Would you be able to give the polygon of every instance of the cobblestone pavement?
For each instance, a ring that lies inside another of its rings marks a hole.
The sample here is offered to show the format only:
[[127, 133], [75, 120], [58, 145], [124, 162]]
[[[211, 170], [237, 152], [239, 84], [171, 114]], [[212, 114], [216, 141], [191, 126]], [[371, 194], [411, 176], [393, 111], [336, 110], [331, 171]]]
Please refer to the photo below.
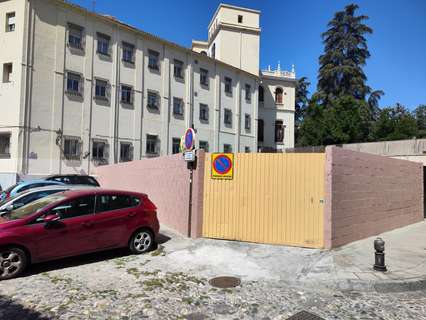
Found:
[[217, 289], [210, 286], [207, 279], [190, 272], [177, 271], [161, 261], [166, 261], [168, 252], [161, 244], [156, 251], [140, 256], [128, 255], [126, 251], [121, 250], [95, 254], [32, 266], [30, 273], [21, 278], [0, 282], [0, 319], [10, 320], [45, 319], [188, 319], [196, 320], [209, 319], [286, 319], [297, 312], [305, 310], [327, 319], [426, 319], [426, 291], [418, 291], [399, 293], [376, 293], [338, 292], [320, 288], [312, 289], [290, 287], [280, 280], [243, 280], [240, 287], [233, 289]]

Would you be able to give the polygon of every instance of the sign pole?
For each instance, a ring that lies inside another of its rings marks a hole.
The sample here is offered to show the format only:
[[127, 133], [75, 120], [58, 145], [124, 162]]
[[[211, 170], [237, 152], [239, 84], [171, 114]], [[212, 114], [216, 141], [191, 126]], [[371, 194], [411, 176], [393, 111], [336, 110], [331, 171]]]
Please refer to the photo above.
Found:
[[192, 163], [190, 169], [189, 188], [189, 203], [188, 222], [188, 236], [190, 239], [191, 235], [192, 219], [192, 199], [193, 181], [193, 170]]

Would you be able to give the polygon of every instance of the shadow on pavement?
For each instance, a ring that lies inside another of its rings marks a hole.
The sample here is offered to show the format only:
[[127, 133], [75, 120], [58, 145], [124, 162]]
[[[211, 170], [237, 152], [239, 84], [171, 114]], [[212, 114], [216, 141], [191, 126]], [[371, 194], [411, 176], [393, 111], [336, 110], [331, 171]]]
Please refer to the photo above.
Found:
[[[110, 250], [97, 252], [83, 255], [70, 257], [57, 260], [49, 261], [36, 264], [29, 266], [26, 272], [21, 277], [25, 277], [45, 272], [83, 265], [94, 263], [117, 258], [128, 256], [132, 255], [128, 248], [122, 248]], [[157, 237], [157, 245], [152, 250], [156, 250], [158, 245], [162, 245], [172, 239], [167, 236], [160, 233]], [[0, 315], [0, 319], [4, 319]]]
[[7, 297], [0, 295], [0, 319], [15, 320], [49, 320], [49, 318], [36, 311], [29, 309], [14, 301]]

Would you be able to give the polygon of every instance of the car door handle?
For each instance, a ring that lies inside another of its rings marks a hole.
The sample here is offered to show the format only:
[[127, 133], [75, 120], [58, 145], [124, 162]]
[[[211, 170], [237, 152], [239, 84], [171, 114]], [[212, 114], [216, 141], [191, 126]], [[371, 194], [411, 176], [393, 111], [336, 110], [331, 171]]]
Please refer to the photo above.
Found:
[[132, 217], [136, 216], [136, 212], [131, 212], [127, 215], [130, 217]]
[[89, 228], [93, 226], [93, 223], [91, 222], [84, 222], [81, 224], [84, 228], [85, 227]]

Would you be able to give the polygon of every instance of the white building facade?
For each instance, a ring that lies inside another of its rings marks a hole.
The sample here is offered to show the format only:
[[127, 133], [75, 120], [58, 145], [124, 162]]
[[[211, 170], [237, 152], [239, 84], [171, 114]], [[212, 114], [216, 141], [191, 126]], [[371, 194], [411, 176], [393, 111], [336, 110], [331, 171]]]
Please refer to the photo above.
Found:
[[[91, 173], [96, 166], [179, 152], [179, 141], [186, 128], [193, 126], [197, 132], [198, 146], [210, 152], [255, 152], [259, 150], [276, 150], [294, 146], [294, 104], [295, 72], [271, 71], [259, 71], [259, 11], [225, 5], [220, 5], [209, 25], [209, 41], [194, 41], [192, 49], [185, 48], [125, 24], [111, 17], [93, 13], [72, 4], [58, 0], [0, 0], [0, 184], [4, 186], [12, 183], [20, 177], [30, 176], [34, 177], [57, 173]], [[237, 42], [239, 50], [233, 50]]]

